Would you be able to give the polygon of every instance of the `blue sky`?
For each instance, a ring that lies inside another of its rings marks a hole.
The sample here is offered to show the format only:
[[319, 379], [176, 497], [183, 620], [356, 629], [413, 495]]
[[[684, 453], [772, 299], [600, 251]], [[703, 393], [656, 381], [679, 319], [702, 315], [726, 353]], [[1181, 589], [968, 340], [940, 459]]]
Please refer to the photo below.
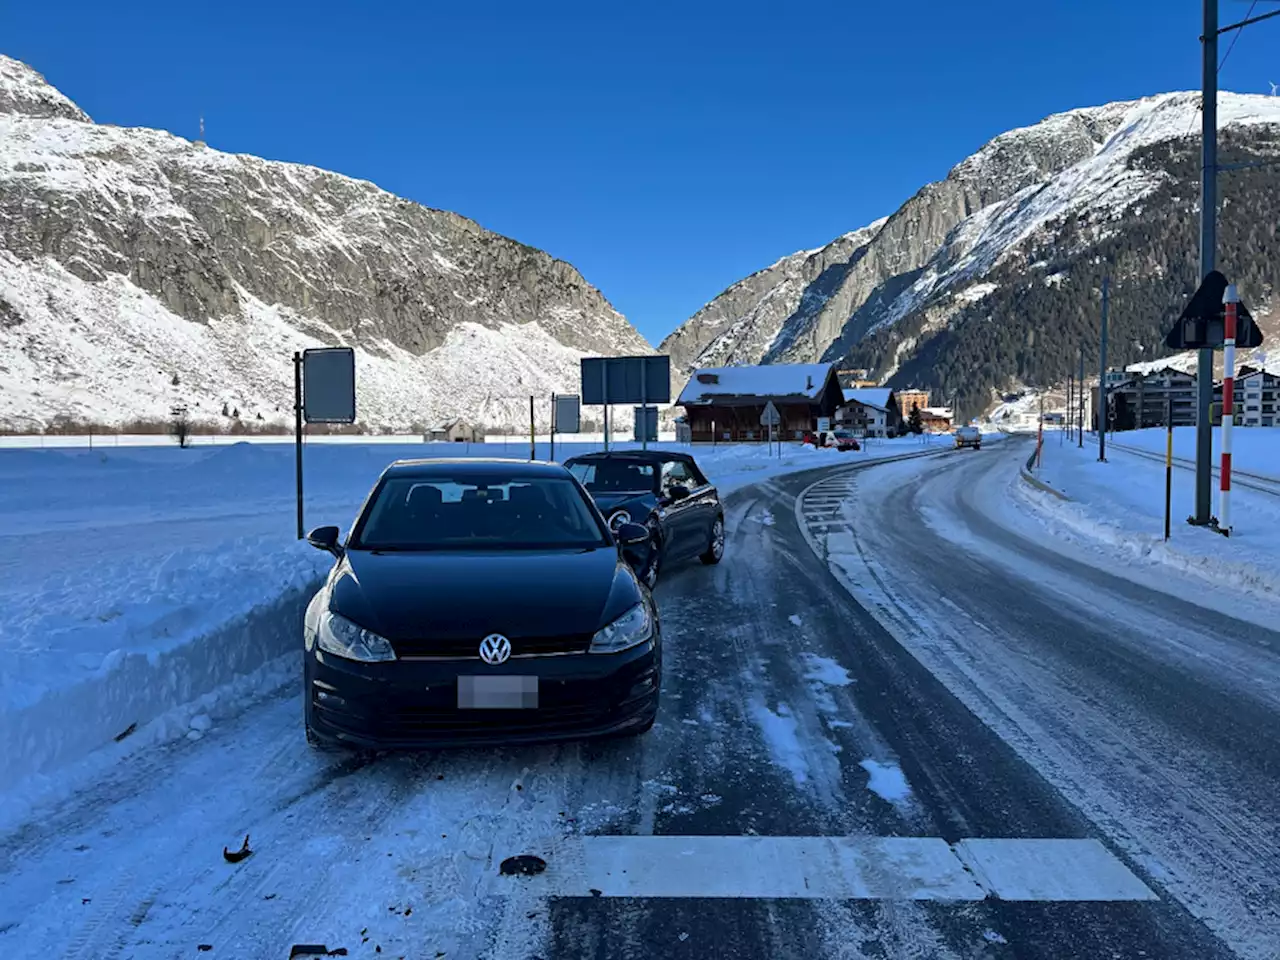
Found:
[[[890, 3], [861, 0], [800, 4], [623, 2], [353, 3], [282, 0], [176, 3], [57, 0], [0, 5], [0, 51], [32, 64], [100, 122], [160, 127], [194, 139], [201, 112], [212, 147], [307, 163], [356, 176], [429, 206], [450, 209], [575, 264], [654, 344], [727, 285], [797, 249], [814, 247], [885, 214], [996, 134], [1064, 109], [1199, 85], [1198, 0], [1011, 0]], [[1259, 93], [1280, 77], [1279, 19], [1245, 29], [1221, 76], [1224, 88]], [[1223, 23], [1245, 18], [1249, 2], [1222, 0]]]

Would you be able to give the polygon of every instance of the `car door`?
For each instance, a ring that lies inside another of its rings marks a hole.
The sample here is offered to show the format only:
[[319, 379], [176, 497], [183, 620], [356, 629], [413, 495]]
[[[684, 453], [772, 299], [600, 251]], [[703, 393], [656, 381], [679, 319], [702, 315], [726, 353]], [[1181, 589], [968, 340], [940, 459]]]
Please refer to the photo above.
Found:
[[718, 492], [702, 473], [696, 464], [682, 464], [689, 478], [687, 482], [691, 492], [690, 530], [692, 539], [691, 552], [695, 554], [702, 554], [710, 543], [712, 525], [720, 512]]
[[681, 500], [674, 500], [669, 493], [672, 487], [681, 485], [692, 489], [692, 479], [681, 461], [668, 461], [663, 464], [661, 479], [661, 497], [664, 525], [667, 531], [666, 551], [669, 558], [681, 558], [688, 555], [695, 546], [695, 534], [697, 506], [695, 495]]

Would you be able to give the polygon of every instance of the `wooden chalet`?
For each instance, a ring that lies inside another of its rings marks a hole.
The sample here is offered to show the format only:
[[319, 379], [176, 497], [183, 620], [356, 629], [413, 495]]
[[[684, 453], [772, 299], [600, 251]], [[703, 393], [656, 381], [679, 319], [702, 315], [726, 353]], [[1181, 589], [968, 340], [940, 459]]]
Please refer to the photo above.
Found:
[[782, 417], [774, 436], [787, 440], [800, 440], [808, 432], [816, 430], [818, 417], [832, 418], [844, 399], [834, 366], [829, 364], [771, 364], [697, 369], [677, 399], [677, 405], [684, 407], [692, 442], [759, 441], [767, 438], [768, 430], [760, 424], [761, 416], [767, 404], [772, 401]]

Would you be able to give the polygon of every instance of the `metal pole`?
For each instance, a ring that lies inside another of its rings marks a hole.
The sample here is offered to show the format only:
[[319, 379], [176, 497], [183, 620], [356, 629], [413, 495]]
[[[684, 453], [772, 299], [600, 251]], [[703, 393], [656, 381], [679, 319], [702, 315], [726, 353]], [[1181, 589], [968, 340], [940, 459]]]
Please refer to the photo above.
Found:
[[647, 451], [647, 432], [648, 419], [647, 396], [647, 368], [642, 366], [641, 373], [641, 413], [642, 449]]
[[1170, 540], [1172, 471], [1173, 437], [1173, 415], [1172, 392], [1168, 392], [1167, 397], [1166, 419], [1167, 423], [1165, 496], [1164, 533], [1165, 542]]
[[1069, 434], [1070, 430], [1071, 416], [1073, 410], [1074, 392], [1074, 375], [1069, 371], [1068, 378], [1068, 390], [1063, 427], [1063, 432]]
[[303, 430], [302, 379], [302, 354], [296, 351], [294, 355], [295, 377], [295, 442], [297, 539], [302, 540], [304, 536], [303, 452]]
[[1038, 396], [1039, 409], [1037, 441], [1036, 458], [1036, 467], [1038, 471], [1042, 463], [1043, 431], [1043, 391]]
[[532, 461], [536, 459], [536, 438], [535, 415], [535, 397], [530, 394], [529, 401], [530, 423], [530, 452], [529, 459]]
[[556, 400], [556, 394], [553, 392], [551, 396], [551, 415], [550, 438], [550, 460], [555, 463], [555, 437], [557, 425], [556, 420], [557, 407]]
[[1231, 485], [1233, 409], [1235, 376], [1235, 343], [1239, 297], [1235, 284], [1229, 284], [1224, 294], [1225, 315], [1224, 346], [1224, 370], [1222, 414], [1220, 482], [1220, 502], [1218, 522], [1218, 531], [1229, 537], [1231, 530], [1229, 502]]
[[608, 359], [604, 358], [601, 363], [602, 379], [603, 423], [604, 434], [603, 439], [605, 452], [608, 452], [609, 446], [609, 432], [608, 428], [609, 420], [608, 391], [608, 378], [607, 369]]
[[1084, 360], [1083, 343], [1081, 343], [1079, 350], [1079, 379], [1078, 400], [1078, 448], [1083, 448], [1084, 401], [1085, 391]]
[[[1203, 0], [1202, 61], [1202, 152], [1200, 274], [1202, 279], [1215, 268], [1216, 255], [1217, 91], [1218, 53], [1218, 0]], [[1199, 349], [1197, 368], [1196, 488], [1195, 512], [1191, 522], [1202, 525], [1210, 523], [1212, 435], [1210, 409], [1213, 393], [1213, 349]]]
[[1098, 462], [1106, 462], [1106, 439], [1104, 425], [1106, 411], [1105, 394], [1109, 296], [1109, 276], [1104, 276], [1102, 286], [1102, 301], [1099, 382], [1098, 389], [1098, 405], [1095, 411], [1099, 449]]

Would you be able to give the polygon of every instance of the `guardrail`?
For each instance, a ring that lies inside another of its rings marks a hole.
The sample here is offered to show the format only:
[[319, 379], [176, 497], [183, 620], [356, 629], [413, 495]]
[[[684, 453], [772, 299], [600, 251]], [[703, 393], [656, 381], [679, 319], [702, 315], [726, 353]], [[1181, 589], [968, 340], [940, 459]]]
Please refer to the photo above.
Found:
[[1019, 467], [1020, 475], [1024, 482], [1039, 490], [1050, 494], [1064, 501], [1070, 501], [1070, 497], [1035, 477], [1032, 471], [1034, 463], [1037, 457], [1038, 449], [1033, 449], [1025, 464]]

